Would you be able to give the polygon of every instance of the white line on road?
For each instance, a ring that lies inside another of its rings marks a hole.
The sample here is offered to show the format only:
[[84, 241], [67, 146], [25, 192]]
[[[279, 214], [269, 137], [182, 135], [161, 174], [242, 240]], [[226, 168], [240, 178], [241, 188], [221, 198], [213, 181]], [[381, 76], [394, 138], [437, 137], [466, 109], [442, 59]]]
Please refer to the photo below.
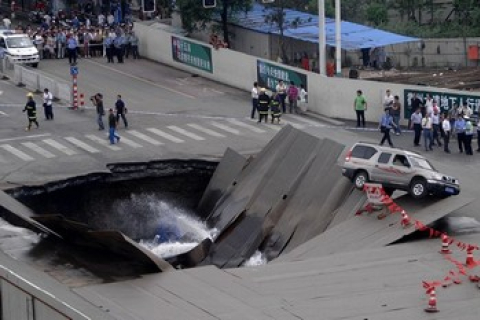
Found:
[[11, 153], [21, 159], [25, 161], [32, 161], [35, 159], [18, 149], [15, 148], [8, 144], [3, 144], [5, 145], [0, 145], [1, 148]]
[[28, 136], [18, 137], [12, 138], [0, 139], [0, 142], [4, 142], [11, 141], [21, 140], [34, 138], [47, 137], [52, 135], [49, 133], [45, 133], [47, 134], [30, 135]]
[[54, 154], [42, 148], [34, 143], [30, 142], [26, 142], [22, 143], [22, 145], [36, 152], [44, 157], [49, 159], [52, 158], [56, 157]]
[[101, 151], [91, 146], [76, 138], [72, 137], [65, 137], [64, 139], [68, 141], [77, 147], [82, 149], [88, 152], [93, 153], [98, 153]]
[[133, 148], [138, 148], [143, 147], [143, 146], [136, 142], [127, 138], [125, 138], [122, 134], [120, 142], [123, 144], [127, 145]]
[[206, 139], [204, 138], [186, 130], [176, 126], [166, 126], [171, 130], [177, 132], [190, 138], [194, 140], [201, 141]]
[[221, 138], [225, 137], [225, 136], [213, 130], [206, 128], [203, 127], [197, 124], [191, 123], [186, 125], [188, 126], [202, 132], [215, 137]]
[[283, 118], [282, 117], [281, 122], [285, 123], [283, 124], [288, 124], [298, 129], [304, 129], [305, 127], [305, 125], [296, 123], [289, 120], [287, 120]]
[[279, 131], [282, 129], [282, 126], [276, 123], [274, 124], [265, 123], [261, 123], [261, 125], [265, 127], [273, 130], [278, 132]]
[[2, 115], [7, 117], [10, 116], [6, 113], [2, 111], [0, 111], [0, 115]]
[[69, 156], [77, 154], [77, 152], [67, 147], [52, 139], [46, 139], [41, 141], [52, 147], [56, 149]]
[[228, 119], [229, 122], [238, 126], [246, 128], [254, 132], [259, 133], [263, 133], [266, 131], [264, 130], [259, 128], [253, 125], [250, 125], [242, 122], [236, 119]]
[[173, 142], [178, 143], [182, 143], [185, 141], [181, 139], [180, 139], [165, 132], [155, 128], [147, 128], [146, 130], [164, 138]]
[[307, 119], [303, 117], [296, 115], [295, 117], [292, 113], [291, 115], [288, 115], [287, 118], [290, 117], [292, 117], [295, 121], [299, 121], [316, 127], [323, 126], [325, 125], [320, 124], [320, 123], [313, 120]]
[[163, 145], [163, 143], [152, 138], [144, 134], [134, 130], [129, 130], [125, 133], [127, 133], [134, 136], [139, 139], [143, 140], [151, 144], [156, 146]]
[[229, 127], [229, 126], [216, 122], [211, 122], [211, 126], [212, 125], [218, 128], [236, 135], [240, 135], [240, 131]]
[[117, 151], [123, 150], [121, 148], [114, 145], [111, 145], [109, 141], [101, 138], [94, 135], [85, 135], [87, 138], [104, 146], [112, 150]]

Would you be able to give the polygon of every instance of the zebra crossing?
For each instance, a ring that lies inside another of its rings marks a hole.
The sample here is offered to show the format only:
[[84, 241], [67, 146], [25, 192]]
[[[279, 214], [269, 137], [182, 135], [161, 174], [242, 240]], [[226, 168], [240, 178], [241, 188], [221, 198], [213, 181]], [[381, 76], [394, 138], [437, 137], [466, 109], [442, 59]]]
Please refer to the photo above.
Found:
[[[243, 136], [264, 134], [269, 132], [273, 134], [280, 130], [282, 126], [266, 123], [259, 124], [245, 119], [217, 119], [200, 123], [187, 123], [183, 125], [167, 125], [161, 128], [146, 128], [122, 131], [120, 143], [111, 146], [105, 133], [91, 134], [85, 134], [77, 136], [54, 137], [49, 134], [38, 135], [36, 139], [27, 137], [30, 141], [24, 142], [16, 139], [8, 139], [0, 140], [0, 163], [9, 163], [18, 161], [31, 162], [37, 159], [54, 159], [58, 157], [73, 156], [83, 153], [90, 154], [98, 154], [107, 151], [117, 152], [129, 148], [133, 149], [150, 148], [154, 146], [158, 146], [183, 144], [187, 142], [207, 143], [211, 140], [224, 139], [230, 136]], [[289, 116], [282, 123], [287, 123], [301, 129], [310, 126], [323, 126], [310, 120]]]

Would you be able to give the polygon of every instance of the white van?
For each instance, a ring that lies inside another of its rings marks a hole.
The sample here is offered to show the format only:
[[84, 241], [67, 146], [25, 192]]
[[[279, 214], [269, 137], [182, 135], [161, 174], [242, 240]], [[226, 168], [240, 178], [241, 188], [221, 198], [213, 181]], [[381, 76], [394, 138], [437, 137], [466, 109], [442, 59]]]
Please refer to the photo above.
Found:
[[21, 63], [28, 64], [34, 67], [37, 67], [40, 60], [39, 53], [37, 49], [27, 34], [18, 34], [7, 31], [7, 32], [4, 31], [0, 33], [0, 54], [6, 58], [12, 63]]

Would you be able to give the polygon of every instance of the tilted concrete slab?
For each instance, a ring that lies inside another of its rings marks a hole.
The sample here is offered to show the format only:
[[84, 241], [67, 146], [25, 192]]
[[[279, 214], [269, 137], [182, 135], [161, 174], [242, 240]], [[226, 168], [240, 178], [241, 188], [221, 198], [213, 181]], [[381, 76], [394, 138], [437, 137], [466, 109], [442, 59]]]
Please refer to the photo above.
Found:
[[349, 219], [355, 217], [355, 213], [359, 210], [365, 205], [367, 198], [365, 193], [355, 188], [352, 183], [351, 188], [351, 193], [347, 197], [342, 204], [336, 211], [332, 213], [333, 218], [329, 225], [327, 229], [334, 227], [340, 223]]
[[[333, 227], [287, 254], [281, 256], [277, 261], [283, 261], [302, 260], [309, 257], [318, 257], [335, 253], [365, 249], [386, 246], [416, 231], [414, 226], [405, 229], [400, 226], [401, 219], [400, 214], [389, 215], [382, 220], [377, 220], [377, 214], [373, 213], [369, 215], [366, 214], [349, 219]], [[428, 198], [421, 201], [415, 200], [406, 195], [396, 202], [405, 209], [411, 217], [427, 225], [470, 203], [474, 200], [461, 195], [441, 200], [434, 198]]]

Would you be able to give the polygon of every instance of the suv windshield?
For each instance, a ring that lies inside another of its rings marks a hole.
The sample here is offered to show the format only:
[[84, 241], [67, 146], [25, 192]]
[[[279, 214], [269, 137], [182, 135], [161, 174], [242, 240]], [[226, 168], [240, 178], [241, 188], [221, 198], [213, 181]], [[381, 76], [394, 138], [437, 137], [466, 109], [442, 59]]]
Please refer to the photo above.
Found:
[[12, 38], [8, 38], [6, 39], [7, 47], [10, 48], [28, 48], [33, 46], [33, 45], [31, 41], [28, 37], [16, 37]]
[[436, 171], [432, 165], [426, 159], [417, 157], [409, 156], [409, 159], [413, 166], [418, 167], [424, 169]]

